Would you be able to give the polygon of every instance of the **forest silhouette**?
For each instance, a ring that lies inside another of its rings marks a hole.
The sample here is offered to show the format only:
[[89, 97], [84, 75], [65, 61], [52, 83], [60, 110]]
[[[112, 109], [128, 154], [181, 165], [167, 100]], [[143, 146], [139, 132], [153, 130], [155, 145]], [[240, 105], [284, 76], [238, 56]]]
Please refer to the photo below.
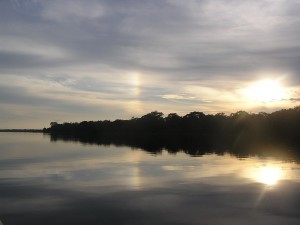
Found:
[[211, 114], [206, 115], [202, 112], [190, 112], [184, 116], [180, 116], [175, 113], [170, 113], [165, 118], [162, 112], [154, 111], [147, 114], [139, 118], [132, 117], [130, 120], [122, 120], [118, 119], [113, 121], [106, 120], [102, 121], [88, 121], [60, 124], [56, 122], [51, 122], [50, 127], [42, 129], [44, 133], [50, 133], [52, 141], [62, 140], [67, 141], [78, 141], [84, 143], [103, 145], [123, 145], [130, 146], [134, 148], [141, 148], [149, 152], [156, 153], [164, 149], [174, 153], [179, 151], [183, 151], [191, 155], [203, 155], [211, 152], [221, 154], [228, 152], [242, 157], [252, 155], [291, 155], [295, 159], [300, 157], [300, 106], [289, 109], [284, 109], [270, 113], [261, 112], [256, 114], [240, 111], [227, 115], [223, 113]]

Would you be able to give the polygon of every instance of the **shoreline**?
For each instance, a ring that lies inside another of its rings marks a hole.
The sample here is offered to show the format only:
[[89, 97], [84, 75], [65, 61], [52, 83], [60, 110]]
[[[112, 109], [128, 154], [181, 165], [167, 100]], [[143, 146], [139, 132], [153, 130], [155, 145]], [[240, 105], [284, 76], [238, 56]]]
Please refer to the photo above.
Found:
[[5, 132], [20, 132], [35, 133], [43, 133], [43, 129], [0, 129], [0, 132], [4, 133]]

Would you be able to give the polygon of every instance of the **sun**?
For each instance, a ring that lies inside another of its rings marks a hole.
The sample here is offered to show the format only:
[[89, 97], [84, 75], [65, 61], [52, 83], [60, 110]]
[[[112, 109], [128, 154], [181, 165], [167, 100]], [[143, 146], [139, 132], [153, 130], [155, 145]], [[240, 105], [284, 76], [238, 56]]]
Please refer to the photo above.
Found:
[[273, 102], [277, 102], [282, 100], [286, 98], [286, 91], [284, 87], [280, 84], [279, 80], [271, 80], [267, 79], [265, 80], [257, 81], [245, 89], [244, 88], [244, 93], [248, 101], [255, 102], [266, 102], [264, 103]]

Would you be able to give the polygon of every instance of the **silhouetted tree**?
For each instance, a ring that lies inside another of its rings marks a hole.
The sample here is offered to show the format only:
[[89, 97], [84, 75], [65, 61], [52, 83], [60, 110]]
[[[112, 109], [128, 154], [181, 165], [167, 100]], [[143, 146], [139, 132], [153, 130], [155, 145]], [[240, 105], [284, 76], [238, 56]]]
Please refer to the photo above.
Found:
[[180, 150], [188, 151], [192, 154], [201, 154], [206, 149], [220, 149], [225, 148], [230, 149], [237, 154], [242, 154], [250, 149], [255, 149], [255, 146], [275, 144], [292, 147], [300, 150], [300, 107], [296, 107], [292, 109], [285, 109], [270, 113], [261, 112], [256, 114], [251, 114], [244, 111], [239, 111], [226, 116], [224, 113], [218, 113], [214, 115], [206, 115], [202, 112], [192, 112], [181, 117], [175, 113], [171, 113], [164, 117], [162, 112], [154, 111], [147, 114], [139, 118], [134, 117], [129, 120], [101, 121], [85, 121], [78, 123], [66, 123], [60, 124], [56, 122], [51, 122], [50, 127], [43, 130], [46, 133], [51, 133], [53, 140], [63, 136], [66, 139], [71, 138], [71, 139], [89, 143], [101, 143], [109, 144], [113, 143], [121, 145], [124, 144], [136, 147], [141, 147], [146, 148], [152, 151], [166, 148], [173, 152]]

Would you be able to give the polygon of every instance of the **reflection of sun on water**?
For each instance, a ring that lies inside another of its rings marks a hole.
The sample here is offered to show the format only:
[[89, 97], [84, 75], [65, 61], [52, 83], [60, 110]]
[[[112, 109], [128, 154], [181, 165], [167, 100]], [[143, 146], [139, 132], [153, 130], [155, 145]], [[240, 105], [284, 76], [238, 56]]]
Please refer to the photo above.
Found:
[[268, 164], [260, 164], [253, 166], [253, 165], [245, 171], [247, 171], [246, 176], [257, 182], [264, 184], [268, 186], [273, 186], [277, 184], [278, 182], [284, 178], [286, 179], [289, 174], [285, 171], [281, 165], [270, 163], [266, 163]]
[[253, 177], [252, 178], [257, 181], [265, 185], [267, 187], [263, 189], [256, 200], [255, 205], [258, 206], [261, 202], [263, 199], [265, 194], [269, 187], [272, 187], [278, 183], [283, 177], [284, 176], [282, 168], [277, 165], [269, 165], [265, 166], [262, 166], [255, 169], [252, 174]]
[[257, 175], [257, 179], [258, 181], [267, 185], [275, 185], [282, 177], [282, 169], [277, 167], [266, 166], [264, 167], [259, 168]]

